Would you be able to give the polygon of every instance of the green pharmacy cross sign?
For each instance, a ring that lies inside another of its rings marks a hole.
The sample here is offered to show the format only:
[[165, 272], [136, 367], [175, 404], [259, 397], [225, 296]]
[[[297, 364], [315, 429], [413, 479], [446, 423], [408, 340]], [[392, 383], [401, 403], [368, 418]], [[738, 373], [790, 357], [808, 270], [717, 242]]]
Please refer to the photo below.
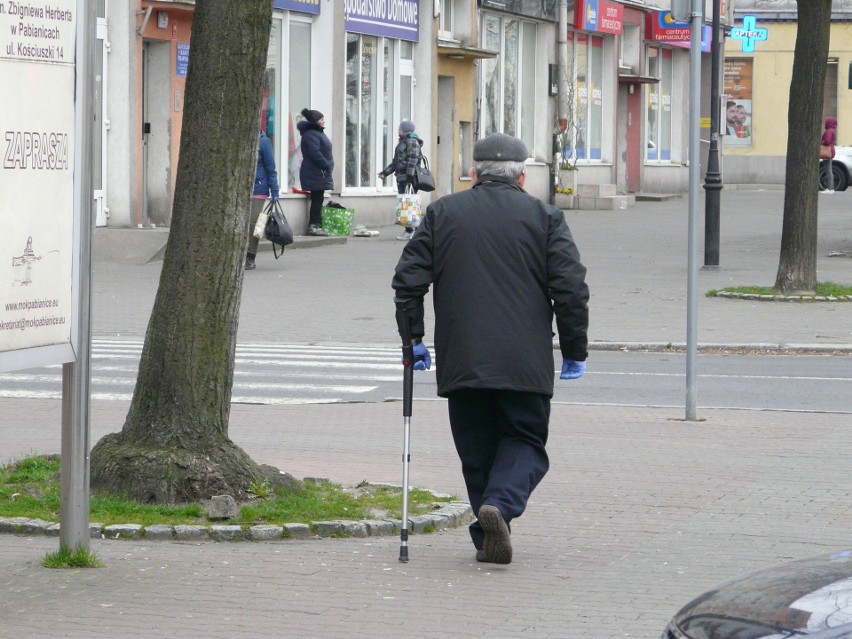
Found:
[[731, 39], [742, 41], [742, 52], [754, 52], [755, 48], [755, 41], [766, 41], [768, 32], [766, 28], [757, 28], [756, 23], [756, 17], [752, 15], [747, 15], [743, 17], [743, 24], [742, 28], [732, 28], [730, 32]]

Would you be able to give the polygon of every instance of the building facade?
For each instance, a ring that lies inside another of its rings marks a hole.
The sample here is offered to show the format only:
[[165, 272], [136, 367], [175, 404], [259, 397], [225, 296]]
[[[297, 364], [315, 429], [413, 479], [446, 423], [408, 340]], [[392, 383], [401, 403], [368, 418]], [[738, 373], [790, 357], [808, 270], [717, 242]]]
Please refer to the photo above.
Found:
[[[689, 27], [672, 20], [669, 0], [538, 0], [397, 0], [381, 3], [352, 0], [270, 0], [274, 8], [260, 124], [272, 140], [281, 182], [285, 213], [298, 233], [307, 225], [307, 198], [299, 191], [298, 170], [300, 158], [297, 122], [304, 107], [324, 113], [335, 159], [333, 199], [356, 210], [359, 224], [382, 225], [394, 221], [396, 189], [392, 179], [379, 180], [378, 173], [392, 158], [400, 120], [413, 119], [437, 181], [437, 190], [422, 200], [468, 188], [474, 141], [499, 130], [522, 138], [530, 150], [526, 190], [543, 199], [552, 197], [557, 165], [571, 164], [573, 184], [607, 184], [620, 192], [685, 192], [688, 184]], [[170, 226], [187, 73], [194, 0], [99, 0], [99, 38], [101, 43], [100, 106], [100, 180], [97, 185], [98, 224], [120, 227]], [[709, 88], [709, 53], [702, 54], [703, 85]], [[568, 96], [560, 109], [560, 82]], [[559, 64], [563, 48], [567, 50], [567, 64]]]
[[[756, 42], [752, 52], [742, 51], [742, 43], [729, 40], [726, 49], [724, 89], [724, 106], [729, 115], [722, 118], [724, 138], [723, 181], [730, 184], [784, 184], [786, 171], [788, 110], [795, 45], [798, 27], [796, 0], [737, 0], [734, 16], [736, 25], [740, 27], [747, 16], [755, 17], [758, 29], [766, 29], [766, 39]], [[838, 117], [838, 145], [852, 145], [852, 26], [852, 2], [848, 0], [834, 0], [824, 92], [823, 115]], [[733, 109], [739, 114], [734, 121]]]

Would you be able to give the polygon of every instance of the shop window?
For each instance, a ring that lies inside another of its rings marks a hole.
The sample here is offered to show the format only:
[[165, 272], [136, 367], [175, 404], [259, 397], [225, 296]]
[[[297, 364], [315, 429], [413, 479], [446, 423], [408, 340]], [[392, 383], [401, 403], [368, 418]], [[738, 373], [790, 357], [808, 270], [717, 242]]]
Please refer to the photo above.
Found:
[[481, 137], [500, 132], [522, 138], [532, 154], [534, 146], [533, 123], [535, 107], [534, 71], [536, 44], [536, 25], [531, 22], [486, 13], [483, 17], [482, 42], [483, 47], [500, 53], [498, 57], [483, 61], [482, 86]]
[[274, 20], [272, 27], [268, 48], [267, 62], [262, 81], [262, 92], [259, 128], [266, 133], [272, 143], [276, 159], [280, 156], [280, 147], [281, 143], [276, 120], [276, 103], [280, 101], [279, 90], [280, 82], [281, 56], [280, 47], [281, 43], [282, 23]]
[[296, 123], [302, 119], [301, 110], [305, 108], [314, 108], [311, 102], [311, 32], [312, 24], [307, 21], [291, 20], [289, 24], [289, 36], [288, 53], [290, 61], [299, 60], [299, 64], [290, 64], [288, 71], [289, 75], [288, 86], [288, 107], [287, 111], [288, 125], [288, 177], [289, 185], [296, 188], [300, 187], [299, 172], [301, 161], [301, 155], [300, 144], [301, 136]]
[[657, 47], [649, 47], [647, 54], [647, 74], [660, 80], [657, 84], [646, 85], [646, 153], [645, 157], [647, 162], [667, 163], [671, 161], [672, 119], [673, 56], [671, 50]]
[[[310, 18], [295, 13], [283, 12], [276, 15], [272, 23], [266, 69], [263, 77], [260, 128], [264, 130], [272, 143], [282, 192], [291, 191], [300, 187], [299, 170], [301, 165], [300, 136], [297, 126], [303, 108], [317, 108], [312, 103], [311, 85], [312, 47], [312, 23]], [[286, 158], [286, 170], [281, 161], [282, 155]]]
[[399, 120], [412, 117], [413, 67], [411, 43], [391, 39], [347, 33], [346, 62], [346, 114], [344, 187], [380, 187], [377, 174], [390, 160], [398, 139], [397, 132]]
[[570, 106], [573, 112], [569, 113], [564, 154], [566, 160], [590, 161], [602, 159], [603, 78], [603, 38], [579, 32], [571, 32], [568, 38], [570, 75], [569, 82], [573, 96], [569, 96]]

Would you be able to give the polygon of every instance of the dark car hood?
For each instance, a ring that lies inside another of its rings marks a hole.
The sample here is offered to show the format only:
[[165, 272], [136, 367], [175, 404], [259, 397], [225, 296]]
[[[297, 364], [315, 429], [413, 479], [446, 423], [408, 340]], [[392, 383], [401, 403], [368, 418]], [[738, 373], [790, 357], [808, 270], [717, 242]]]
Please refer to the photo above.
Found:
[[724, 584], [700, 596], [682, 608], [674, 617], [673, 625], [691, 639], [778, 639], [805, 636], [823, 639], [852, 639], [852, 549], [818, 557], [791, 562], [752, 573]]

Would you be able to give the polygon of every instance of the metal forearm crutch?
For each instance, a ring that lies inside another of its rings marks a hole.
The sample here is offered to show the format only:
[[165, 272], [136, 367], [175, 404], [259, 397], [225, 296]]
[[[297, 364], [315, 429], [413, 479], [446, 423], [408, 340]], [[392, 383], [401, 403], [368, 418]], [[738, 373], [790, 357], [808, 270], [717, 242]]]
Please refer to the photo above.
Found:
[[410, 440], [410, 419], [412, 412], [413, 378], [413, 370], [414, 358], [409, 319], [406, 307], [397, 310], [397, 320], [402, 340], [403, 386], [403, 423], [404, 427], [402, 518], [400, 537], [401, 542], [399, 558], [399, 562], [408, 562], [408, 508], [409, 486]]

